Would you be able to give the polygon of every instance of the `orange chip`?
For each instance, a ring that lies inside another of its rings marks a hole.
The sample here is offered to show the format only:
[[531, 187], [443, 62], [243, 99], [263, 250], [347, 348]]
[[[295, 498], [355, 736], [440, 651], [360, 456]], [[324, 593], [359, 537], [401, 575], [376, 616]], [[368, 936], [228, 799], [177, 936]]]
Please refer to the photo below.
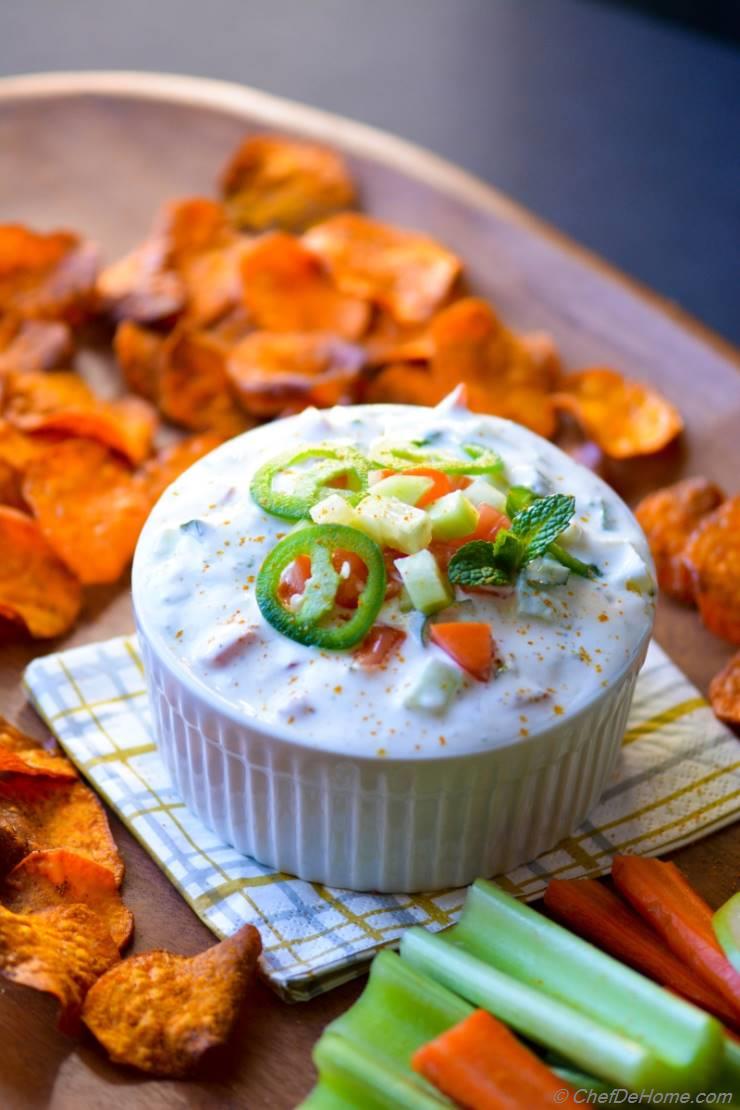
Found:
[[70, 327], [65, 322], [6, 317], [0, 320], [0, 377], [9, 372], [25, 372], [51, 369], [66, 363], [71, 357], [75, 345]]
[[338, 288], [348, 294], [374, 301], [386, 309], [401, 323], [413, 324], [427, 320], [444, 301], [461, 271], [461, 261], [433, 239], [418, 232], [394, 227], [360, 214], [347, 212], [337, 215], [314, 227], [304, 237], [304, 242], [328, 267]]
[[92, 910], [81, 904], [59, 907], [34, 914], [17, 914], [0, 906], [0, 973], [9, 980], [54, 995], [60, 1003], [59, 1029], [71, 1034], [77, 1031], [84, 998], [97, 979], [119, 961], [119, 952], [105, 924]]
[[381, 366], [393, 363], [410, 362], [428, 362], [433, 355], [434, 345], [427, 326], [419, 324], [407, 325], [399, 324], [386, 310], [376, 309], [371, 327], [363, 341], [366, 352], [367, 362], [369, 366]]
[[19, 474], [12, 466], [0, 457], [0, 505], [9, 506], [20, 510], [24, 508], [21, 490], [21, 483]]
[[62, 319], [74, 324], [85, 318], [93, 310], [95, 281], [98, 265], [98, 251], [94, 245], [69, 232], [38, 233], [19, 225], [0, 225], [0, 311], [11, 312], [24, 317]]
[[250, 137], [240, 146], [223, 171], [221, 184], [229, 216], [237, 226], [257, 230], [280, 228], [291, 231], [300, 231], [334, 212], [352, 206], [355, 200], [355, 189], [343, 159], [337, 152], [314, 143], [282, 136], [266, 134]]
[[0, 887], [0, 902], [8, 909], [17, 914], [34, 914], [62, 905], [83, 904], [101, 918], [118, 948], [122, 949], [130, 940], [133, 929], [133, 915], [122, 902], [114, 874], [103, 865], [63, 848], [31, 852], [8, 874]]
[[684, 550], [684, 560], [692, 580], [695, 598], [705, 625], [715, 634], [740, 646], [740, 495], [727, 500], [702, 520], [690, 536]]
[[31, 852], [62, 848], [98, 863], [112, 873], [117, 885], [123, 880], [124, 866], [113, 839], [104, 810], [95, 794], [79, 778], [72, 781], [24, 774], [0, 776], [0, 874], [4, 874]]
[[101, 444], [93, 441], [71, 438], [40, 454], [28, 467], [23, 482], [23, 496], [32, 509], [41, 530], [51, 546], [84, 585], [115, 582], [130, 562], [139, 533], [149, 511], [150, 502], [143, 484], [131, 473], [130, 469]]
[[150, 1074], [174, 1078], [189, 1074], [207, 1050], [226, 1041], [235, 1023], [261, 950], [260, 935], [252, 925], [245, 925], [234, 935], [194, 957], [189, 958], [158, 950], [131, 957], [100, 978], [85, 1000], [83, 1021], [115, 1062], [129, 1065]]
[[435, 405], [449, 392], [444, 386], [440, 386], [435, 382], [427, 368], [403, 363], [384, 367], [367, 385], [364, 398], [371, 403]]
[[122, 372], [125, 383], [131, 391], [151, 401], [158, 400], [160, 369], [165, 338], [160, 333], [143, 327], [130, 320], [124, 320], [116, 329], [113, 345], [115, 354]]
[[326, 331], [350, 340], [358, 338], [366, 329], [371, 314], [367, 301], [341, 292], [335, 288], [320, 261], [295, 238], [288, 234], [275, 232], [259, 238], [244, 255], [241, 268], [244, 304], [251, 319], [258, 329], [283, 332]]
[[701, 520], [724, 500], [725, 495], [715, 483], [703, 478], [689, 478], [648, 495], [637, 506], [635, 514], [647, 536], [656, 566], [659, 585], [664, 592], [679, 600], [690, 603], [694, 600], [692, 579], [683, 558], [683, 552], [690, 534]]
[[9, 374], [5, 385], [3, 412], [6, 419], [21, 430], [33, 432], [54, 432], [97, 440], [119, 451], [135, 464], [149, 455], [158, 421], [155, 412], [148, 403], [138, 398], [126, 397], [114, 402], [106, 402], [96, 397], [81, 377], [71, 372], [45, 373]]
[[183, 427], [196, 431], [207, 431], [228, 438], [250, 427], [250, 422], [235, 401], [226, 370], [227, 348], [223, 343], [204, 332], [194, 332], [183, 327], [176, 329], [168, 339], [163, 349], [159, 385], [159, 396], [161, 411], [167, 418]]
[[719, 719], [734, 725], [740, 725], [740, 652], [736, 652], [728, 661], [725, 667], [712, 679], [709, 689], [709, 697], [714, 712]]
[[185, 306], [186, 296], [184, 285], [179, 275], [163, 268], [166, 255], [165, 243], [157, 240], [149, 240], [137, 247], [127, 255], [105, 268], [99, 275], [97, 289], [103, 307], [116, 321], [131, 320], [144, 324], [159, 321], [171, 320], [178, 316]]
[[191, 436], [162, 450], [146, 464], [141, 473], [152, 501], [156, 501], [170, 484], [194, 463], [223, 442], [222, 437], [208, 433], [204, 433]]
[[5, 421], [0, 417], [0, 505], [6, 505], [23, 510], [27, 509], [22, 497], [22, 476], [31, 459], [38, 453], [40, 445]]
[[244, 407], [257, 417], [273, 417], [289, 407], [295, 411], [310, 404], [321, 408], [352, 400], [352, 390], [363, 367], [364, 353], [361, 348], [325, 333], [284, 333], [254, 332], [232, 350], [227, 365], [229, 375]]
[[72, 626], [80, 610], [81, 594], [78, 580], [61, 561], [45, 538], [37, 522], [30, 517], [10, 507], [0, 506], [0, 617], [22, 623], [34, 638], [50, 638], [63, 634]]
[[38, 775], [56, 779], [77, 779], [77, 774], [72, 764], [57, 751], [51, 751], [41, 746], [34, 740], [20, 731], [0, 715], [0, 775], [11, 773], [15, 774]]
[[557, 406], [573, 415], [588, 436], [610, 457], [620, 459], [655, 453], [662, 450], [683, 431], [683, 421], [675, 407], [657, 392], [644, 384], [624, 377], [614, 370], [596, 367], [570, 374], [562, 379], [558, 392], [553, 398]]

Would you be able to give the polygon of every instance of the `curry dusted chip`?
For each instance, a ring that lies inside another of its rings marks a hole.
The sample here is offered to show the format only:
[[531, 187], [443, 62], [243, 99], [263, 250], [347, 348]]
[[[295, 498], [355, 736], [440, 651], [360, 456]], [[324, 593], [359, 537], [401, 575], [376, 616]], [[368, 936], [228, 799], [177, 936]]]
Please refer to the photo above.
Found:
[[159, 379], [159, 400], [162, 413], [170, 420], [182, 427], [197, 431], [210, 431], [227, 439], [252, 425], [233, 397], [226, 369], [227, 348], [222, 342], [204, 332], [193, 332], [184, 327], [172, 333], [163, 347]]
[[427, 321], [446, 299], [462, 268], [460, 260], [428, 235], [388, 225], [360, 214], [348, 212], [337, 215], [314, 227], [304, 237], [304, 242], [327, 266], [338, 288], [348, 294], [370, 300], [386, 309], [399, 322], [409, 324]]
[[125, 960], [100, 978], [87, 995], [83, 1012], [83, 1021], [106, 1050], [112, 1060], [161, 1077], [182, 1077], [191, 1072], [206, 1051], [227, 1039], [235, 1023], [254, 971], [261, 948], [260, 935], [252, 925], [245, 925], [236, 934], [194, 957], [189, 958], [158, 950], [141, 954]]
[[61, 321], [14, 318], [7, 316], [0, 319], [0, 378], [11, 372], [25, 373], [30, 371], [47, 370], [63, 365], [71, 358], [74, 348], [73, 334], [68, 325]]
[[152, 502], [156, 501], [168, 486], [195, 462], [222, 443], [224, 438], [211, 433], [203, 433], [190, 436], [162, 450], [153, 458], [146, 463], [141, 473]]
[[597, 367], [566, 375], [560, 383], [558, 392], [553, 396], [556, 405], [573, 416], [586, 434], [611, 458], [623, 459], [658, 452], [674, 440], [683, 430], [683, 421], [675, 407], [655, 390], [640, 382], [625, 378], [614, 370]]
[[102, 308], [116, 321], [131, 320], [142, 324], [173, 320], [183, 311], [186, 301], [185, 286], [178, 274], [165, 268], [166, 249], [164, 242], [157, 240], [148, 240], [120, 259], [103, 269], [98, 278], [97, 290]]
[[435, 405], [446, 395], [444, 387], [437, 385], [427, 367], [420, 367], [403, 363], [385, 367], [367, 383], [365, 399], [371, 403]]
[[158, 423], [156, 412], [148, 403], [138, 398], [126, 397], [110, 403], [97, 398], [80, 376], [72, 372], [47, 373], [11, 374], [6, 382], [2, 411], [5, 418], [19, 429], [29, 432], [52, 432], [96, 440], [122, 453], [133, 463], [142, 462], [150, 453]]
[[64, 848], [30, 852], [6, 877], [0, 886], [0, 903], [12, 912], [20, 914], [34, 914], [63, 905], [83, 904], [94, 912], [104, 923], [118, 948], [122, 949], [130, 940], [133, 929], [133, 915], [122, 902], [115, 877], [109, 868]]
[[77, 1031], [84, 998], [94, 982], [119, 960], [119, 952], [104, 922], [88, 907], [81, 905], [62, 906], [33, 914], [16, 914], [0, 905], [0, 972], [6, 979], [54, 995], [60, 1002], [59, 1029], [71, 1034]]
[[432, 357], [434, 348], [427, 324], [401, 324], [384, 309], [376, 308], [373, 317], [370, 328], [363, 339], [367, 363], [371, 366], [383, 366], [398, 362], [428, 362]]
[[702, 520], [690, 536], [685, 547], [683, 557], [693, 585], [694, 596], [704, 623], [712, 632], [736, 645], [740, 645], [740, 495], [727, 500]]
[[0, 715], [0, 777], [4, 774], [14, 774], [39, 775], [56, 779], [73, 780], [77, 778], [77, 774], [72, 764], [58, 752], [48, 750], [23, 733]]
[[0, 417], [0, 505], [5, 505], [25, 511], [27, 509], [22, 496], [22, 476], [31, 459], [38, 453], [41, 445], [32, 438], [19, 431]]
[[740, 725], [740, 652], [736, 652], [728, 661], [725, 667], [712, 679], [709, 689], [709, 697], [714, 712], [719, 719], [734, 725]]
[[33, 231], [20, 225], [0, 225], [0, 312], [8, 312], [22, 317], [66, 320], [74, 325], [90, 315], [95, 303], [95, 282], [99, 261], [97, 247], [74, 234], [62, 231], [46, 234]]
[[308, 141], [267, 134], [250, 137], [240, 146], [223, 171], [221, 185], [229, 217], [237, 226], [255, 230], [278, 228], [290, 231], [299, 231], [337, 211], [352, 206], [355, 200], [355, 188], [342, 157], [331, 149]]
[[256, 417], [273, 417], [289, 407], [295, 411], [307, 406], [326, 407], [352, 399], [354, 387], [362, 369], [365, 357], [362, 348], [325, 333], [286, 333], [254, 332], [232, 350], [227, 365], [230, 378], [244, 407]]
[[0, 457], [0, 504], [22, 510], [24, 506], [22, 496], [20, 475], [10, 464]]
[[158, 401], [159, 387], [159, 379], [165, 336], [156, 331], [142, 326], [130, 320], [124, 320], [116, 329], [113, 344], [114, 351], [126, 385], [133, 392], [153, 402]]
[[366, 329], [371, 314], [367, 300], [341, 292], [333, 284], [321, 262], [295, 238], [285, 233], [276, 233], [260, 237], [246, 252], [242, 261], [243, 301], [250, 318], [258, 329], [281, 332], [326, 331], [351, 340], [358, 338]]
[[23, 774], [0, 775], [0, 876], [5, 874], [31, 852], [62, 848], [97, 862], [112, 873], [117, 885], [123, 880], [124, 866], [113, 839], [104, 810], [96, 795], [79, 779], [71, 781]]
[[703, 478], [689, 478], [647, 495], [635, 509], [635, 514], [647, 536], [656, 566], [658, 581], [662, 590], [676, 599], [690, 603], [694, 601], [693, 584], [683, 554], [688, 538], [700, 521], [724, 500], [724, 493], [715, 483]]
[[78, 579], [60, 559], [44, 536], [38, 523], [26, 514], [7, 506], [0, 507], [0, 617], [22, 624], [34, 638], [49, 638], [58, 636], [68, 631], [78, 616], [81, 603], [81, 593]]
[[149, 511], [150, 502], [143, 484], [103, 445], [91, 440], [73, 438], [65, 440], [39, 455], [28, 467], [23, 482], [23, 494], [49, 544], [83, 584], [98, 584], [116, 581], [130, 562], [139, 533]]

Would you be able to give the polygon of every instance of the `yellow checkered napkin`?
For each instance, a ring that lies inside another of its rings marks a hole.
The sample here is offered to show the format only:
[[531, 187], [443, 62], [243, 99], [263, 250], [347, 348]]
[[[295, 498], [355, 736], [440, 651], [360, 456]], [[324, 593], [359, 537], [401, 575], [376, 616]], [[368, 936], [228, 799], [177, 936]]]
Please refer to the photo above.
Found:
[[[264, 944], [263, 972], [277, 992], [291, 1001], [309, 998], [356, 975], [378, 949], [395, 941], [407, 926], [420, 925], [438, 930], [456, 921], [466, 893], [461, 889], [427, 895], [378, 895], [326, 888], [273, 871], [225, 844], [190, 814], [174, 791], [153, 742], [141, 661], [134, 638], [121, 638], [36, 659], [24, 675], [30, 698], [67, 753], [147, 850], [198, 915], [220, 938], [249, 922], [258, 927]], [[598, 806], [577, 832], [553, 850], [499, 879], [507, 889], [529, 900], [539, 895], [550, 877], [593, 875], [609, 870], [611, 854], [622, 850], [657, 855], [732, 822], [740, 811], [740, 751], [736, 737], [717, 721], [697, 691], [657, 646], [652, 645], [640, 678], [619, 764]]]

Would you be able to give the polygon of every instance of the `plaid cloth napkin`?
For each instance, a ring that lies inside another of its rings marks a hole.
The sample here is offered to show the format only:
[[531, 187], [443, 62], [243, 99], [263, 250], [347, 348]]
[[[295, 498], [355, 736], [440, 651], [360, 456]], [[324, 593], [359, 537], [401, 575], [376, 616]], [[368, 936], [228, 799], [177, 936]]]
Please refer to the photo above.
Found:
[[[260, 929], [264, 946], [263, 971], [271, 986], [286, 1000], [306, 1000], [360, 973], [375, 951], [396, 941], [405, 928], [417, 924], [437, 931], [455, 922], [464, 901], [464, 888], [435, 894], [385, 895], [326, 888], [270, 869], [226, 846], [187, 810], [174, 791], [154, 746], [141, 661], [135, 639], [124, 637], [38, 658], [26, 669], [25, 682], [33, 704], [70, 757], [164, 871], [200, 919], [222, 938], [249, 921]], [[598, 806], [576, 833], [547, 854], [497, 879], [509, 891], [528, 900], [540, 895], [550, 877], [596, 875], [609, 869], [611, 855], [619, 850], [658, 855], [732, 822], [740, 812], [740, 752], [736, 737], [716, 720], [703, 698], [654, 643], [639, 679], [620, 761]]]

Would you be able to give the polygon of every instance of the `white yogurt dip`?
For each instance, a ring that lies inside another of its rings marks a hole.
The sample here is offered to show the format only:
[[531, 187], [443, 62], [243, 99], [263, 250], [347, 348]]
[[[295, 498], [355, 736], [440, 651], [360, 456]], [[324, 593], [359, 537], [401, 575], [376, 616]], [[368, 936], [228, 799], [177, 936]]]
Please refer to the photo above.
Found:
[[[367, 757], [423, 759], [496, 748], [569, 719], [623, 675], [653, 622], [654, 592], [652, 565], [644, 536], [629, 510], [610, 488], [551, 444], [516, 424], [467, 411], [450, 399], [435, 409], [407, 406], [357, 406], [305, 412], [234, 438], [194, 465], [163, 494], [143, 530], [134, 563], [134, 597], [138, 620], [159, 649], [232, 709], [274, 733], [320, 749]], [[256, 601], [256, 579], [266, 556], [295, 525], [261, 509], [249, 491], [254, 471], [279, 453], [318, 443], [350, 444], [372, 458], [379, 444], [425, 441], [431, 450], [465, 458], [464, 443], [496, 451], [504, 465], [496, 480], [502, 506], [509, 485], [526, 486], [541, 495], [567, 494], [575, 497], [575, 515], [558, 542], [580, 561], [598, 566], [599, 577], [580, 577], [546, 557], [523, 568], [515, 587], [492, 594], [455, 592], [465, 603], [465, 619], [490, 624], [499, 666], [487, 682], [476, 681], [437, 646], [421, 636], [424, 617], [397, 597], [386, 602], [376, 620], [406, 632], [403, 642], [377, 671], [360, 668], [352, 651], [328, 651], [296, 642], [267, 623]]]

